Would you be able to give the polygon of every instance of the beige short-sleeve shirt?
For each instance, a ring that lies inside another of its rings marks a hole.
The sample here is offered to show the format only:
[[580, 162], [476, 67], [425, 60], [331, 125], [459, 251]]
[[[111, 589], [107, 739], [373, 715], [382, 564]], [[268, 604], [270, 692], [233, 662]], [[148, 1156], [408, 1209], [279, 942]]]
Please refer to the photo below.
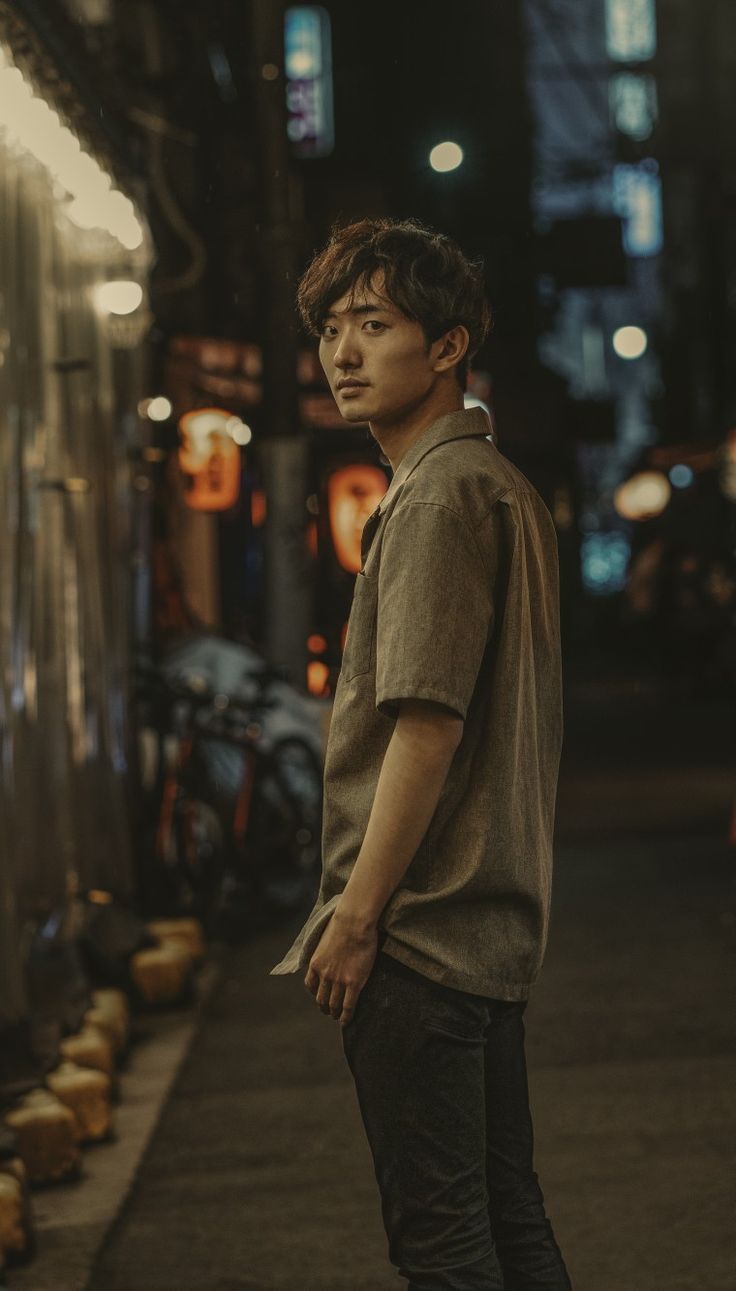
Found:
[[528, 480], [495, 448], [487, 415], [478, 408], [441, 416], [407, 451], [379, 507], [363, 528], [362, 569], [357, 575], [340, 675], [337, 684], [325, 758], [321, 885], [315, 906], [286, 956], [271, 973], [305, 971], [350, 875], [365, 835], [382, 764], [402, 699], [421, 698], [445, 704], [464, 719], [464, 731], [425, 837], [379, 920], [384, 952], [440, 984], [509, 1001], [526, 998], [542, 963], [548, 929], [556, 791], [562, 739], [562, 708], [557, 537], [549, 511]]

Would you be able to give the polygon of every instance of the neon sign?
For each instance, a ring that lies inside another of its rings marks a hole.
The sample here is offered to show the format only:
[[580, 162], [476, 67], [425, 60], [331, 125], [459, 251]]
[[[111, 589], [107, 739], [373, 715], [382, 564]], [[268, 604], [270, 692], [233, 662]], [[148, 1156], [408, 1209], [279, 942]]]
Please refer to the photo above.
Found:
[[328, 156], [334, 149], [334, 119], [331, 50], [331, 31], [329, 15], [322, 6], [297, 6], [286, 9], [284, 37], [287, 109], [288, 113], [287, 132], [297, 157], [314, 158]]
[[240, 487], [240, 451], [228, 428], [234, 420], [231, 413], [223, 409], [207, 408], [192, 411], [182, 416], [179, 422], [180, 442], [178, 457], [180, 469], [192, 481], [184, 499], [192, 509], [211, 512], [226, 510], [233, 506], [238, 499]]
[[337, 468], [329, 477], [327, 488], [329, 521], [334, 550], [340, 565], [349, 572], [357, 574], [361, 568], [361, 538], [365, 523], [385, 494], [388, 484], [386, 475], [380, 468], [369, 464], [358, 463]]

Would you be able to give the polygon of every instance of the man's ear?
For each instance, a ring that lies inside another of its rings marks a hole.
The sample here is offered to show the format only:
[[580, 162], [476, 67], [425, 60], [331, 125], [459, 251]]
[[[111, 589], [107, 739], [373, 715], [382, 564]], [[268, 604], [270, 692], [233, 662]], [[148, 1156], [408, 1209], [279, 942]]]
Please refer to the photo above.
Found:
[[469, 343], [469, 333], [466, 327], [460, 324], [449, 330], [433, 344], [432, 348], [435, 352], [433, 364], [434, 370], [441, 372], [450, 370], [462, 361], [468, 349]]

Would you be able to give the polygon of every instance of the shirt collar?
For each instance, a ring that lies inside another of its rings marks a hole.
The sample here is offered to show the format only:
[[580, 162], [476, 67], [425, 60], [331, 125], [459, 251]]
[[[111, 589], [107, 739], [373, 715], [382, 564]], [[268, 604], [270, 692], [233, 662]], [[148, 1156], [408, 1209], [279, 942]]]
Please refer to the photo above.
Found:
[[473, 436], [493, 437], [492, 425], [488, 416], [484, 409], [477, 407], [461, 409], [442, 416], [432, 423], [411, 446], [401, 460], [387, 490], [374, 514], [378, 516], [383, 514], [390, 502], [425, 455], [440, 444], [457, 439]]

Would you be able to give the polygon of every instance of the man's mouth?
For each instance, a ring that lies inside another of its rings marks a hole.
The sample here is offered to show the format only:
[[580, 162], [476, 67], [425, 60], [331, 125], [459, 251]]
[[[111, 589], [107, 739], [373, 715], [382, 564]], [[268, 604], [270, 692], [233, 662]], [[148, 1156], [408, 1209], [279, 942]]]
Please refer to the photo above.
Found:
[[360, 381], [356, 379], [349, 378], [347, 379], [341, 379], [337, 384], [337, 391], [343, 393], [356, 392], [366, 387], [368, 383]]

